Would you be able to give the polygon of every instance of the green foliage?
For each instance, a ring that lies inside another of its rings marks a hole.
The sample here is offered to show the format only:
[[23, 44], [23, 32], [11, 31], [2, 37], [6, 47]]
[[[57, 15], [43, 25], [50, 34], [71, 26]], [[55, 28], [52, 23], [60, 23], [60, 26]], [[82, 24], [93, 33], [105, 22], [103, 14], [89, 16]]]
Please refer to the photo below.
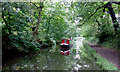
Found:
[[[6, 42], [9, 39], [11, 40], [9, 40], [9, 44], [8, 48], [9, 47], [12, 45], [13, 48], [9, 48], [11, 49], [16, 48], [16, 50], [26, 52], [36, 51], [40, 51], [40, 49], [39, 49], [41, 45], [36, 41], [34, 43], [34, 39], [31, 34], [33, 32], [31, 31], [32, 25], [30, 25], [31, 23], [34, 19], [30, 18], [32, 17], [32, 13], [34, 13], [30, 11], [33, 9], [30, 9], [34, 7], [32, 6], [28, 3], [20, 3], [12, 2], [14, 3], [5, 2], [7, 3], [3, 3], [3, 10], [2, 12], [5, 19], [7, 23], [3, 23], [2, 27], [4, 28], [2, 29], [3, 35], [3, 39], [5, 39], [7, 40], [2, 42]], [[8, 36], [9, 38], [7, 38], [7, 34]]]
[[[108, 12], [108, 9], [105, 9], [106, 12], [103, 12], [103, 8], [98, 9], [96, 13], [89, 19], [89, 18], [96, 10], [98, 8], [101, 6], [102, 6], [108, 2], [69, 2], [65, 1], [63, 2], [44, 2], [43, 5], [44, 6], [41, 12], [40, 21], [40, 23], [38, 31], [36, 38], [33, 37], [33, 33], [32, 29], [37, 26], [39, 15], [39, 8], [36, 7], [38, 7], [42, 4], [41, 2], [37, 3], [35, 2], [31, 3], [27, 2], [10, 2], [2, 3], [2, 12], [4, 19], [2, 19], [3, 24], [2, 25], [2, 30], [3, 36], [2, 36], [6, 41], [9, 40], [9, 46], [12, 45], [17, 48], [18, 51], [20, 47], [22, 50], [23, 51], [28, 52], [32, 50], [38, 50], [39, 52], [41, 46], [48, 46], [53, 47], [51, 46], [56, 44], [53, 41], [53, 40], [58, 43], [62, 40], [60, 39], [66, 38], [80, 36], [86, 37], [88, 39], [89, 37], [91, 41], [97, 39], [96, 42], [97, 42], [101, 43], [113, 38], [113, 36], [117, 36], [116, 40], [118, 38], [119, 38], [118, 34], [115, 35], [114, 29], [113, 27], [112, 20], [110, 16], [107, 12]], [[115, 13], [119, 12], [118, 11], [118, 7], [115, 3], [111, 5], [116, 8], [114, 8]], [[6, 37], [8, 36], [9, 38]], [[50, 40], [53, 39], [52, 41]], [[36, 39], [37, 37], [37, 41]]]
[[[72, 24], [72, 22], [69, 22], [69, 18], [72, 18], [72, 15], [69, 14], [72, 14], [68, 12], [66, 15], [66, 8], [71, 8], [67, 5], [70, 5], [70, 3], [66, 3], [60, 2], [56, 3], [48, 2], [44, 2], [44, 6], [41, 12], [41, 19], [37, 35], [37, 41], [35, 37], [34, 39], [32, 28], [37, 26], [37, 24], [39, 16], [39, 11], [36, 6], [40, 6], [42, 4], [40, 3], [33, 2], [33, 3], [26, 2], [28, 3], [24, 2], [7, 2], [2, 4], [2, 12], [3, 16], [2, 23], [3, 21], [2, 27], [2, 31], [3, 35], [2, 35], [4, 46], [7, 44], [6, 49], [14, 49], [19, 51], [28, 52], [36, 51], [40, 51], [41, 47], [44, 47], [49, 46], [47, 47], [52, 47], [53, 44], [54, 48], [55, 48], [56, 41], [57, 43], [60, 42], [64, 37], [68, 38], [71, 36], [75, 36], [76, 32], [75, 24]], [[41, 48], [43, 49], [45, 48]], [[69, 7], [66, 7], [67, 6]]]
[[[73, 10], [76, 11], [76, 14], [74, 15], [78, 21], [78, 23], [77, 27], [81, 28], [77, 31], [80, 31], [77, 33], [81, 34], [78, 36], [82, 36], [86, 38], [87, 40], [96, 43], [94, 42], [98, 43], [102, 43], [107, 42], [109, 43], [109, 45], [111, 46], [113, 44], [113, 46], [111, 47], [115, 48], [118, 48], [119, 46], [119, 39], [118, 41], [119, 30], [117, 34], [115, 32], [114, 29], [111, 17], [107, 8], [106, 8], [104, 13], [103, 10], [105, 8], [102, 8], [98, 9], [96, 13], [91, 17], [90, 16], [96, 11], [96, 9], [108, 3], [108, 1], [104, 2], [105, 3], [101, 2], [93, 2], [87, 3], [89, 2], [81, 3], [83, 2], [74, 3], [74, 6], [77, 7]], [[118, 5], [116, 4], [112, 4], [112, 6], [114, 10], [115, 14], [119, 13], [118, 12]], [[110, 40], [112, 44], [110, 44], [109, 42], [110, 42]], [[114, 38], [114, 41], [112, 41], [113, 40]], [[116, 16], [117, 18], [117, 15]], [[90, 17], [90, 20], [89, 18]], [[117, 35], [117, 38], [116, 36]]]

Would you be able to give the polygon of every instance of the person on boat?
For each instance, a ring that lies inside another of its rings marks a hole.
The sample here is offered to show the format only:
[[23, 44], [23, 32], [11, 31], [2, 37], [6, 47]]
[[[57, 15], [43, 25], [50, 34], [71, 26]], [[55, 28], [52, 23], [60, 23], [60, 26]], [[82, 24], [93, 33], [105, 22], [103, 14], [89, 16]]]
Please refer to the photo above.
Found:
[[71, 38], [70, 36], [69, 40], [73, 40], [72, 36]]

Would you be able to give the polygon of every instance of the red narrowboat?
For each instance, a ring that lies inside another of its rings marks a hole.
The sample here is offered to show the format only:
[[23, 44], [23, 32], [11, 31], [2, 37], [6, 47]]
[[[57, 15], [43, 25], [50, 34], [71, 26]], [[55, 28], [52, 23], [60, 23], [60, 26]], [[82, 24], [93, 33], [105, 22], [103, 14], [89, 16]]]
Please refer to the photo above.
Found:
[[63, 39], [61, 42], [61, 54], [64, 55], [69, 55], [70, 49], [69, 45], [70, 47], [70, 43], [68, 39]]

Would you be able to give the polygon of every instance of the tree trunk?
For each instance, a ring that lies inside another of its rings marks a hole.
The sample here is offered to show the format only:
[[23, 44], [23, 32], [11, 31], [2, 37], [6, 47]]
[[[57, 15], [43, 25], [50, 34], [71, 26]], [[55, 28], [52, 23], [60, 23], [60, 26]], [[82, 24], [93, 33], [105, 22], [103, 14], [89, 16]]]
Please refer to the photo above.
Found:
[[41, 5], [38, 7], [34, 4], [39, 10], [39, 14], [38, 21], [37, 25], [33, 33], [33, 36], [36, 37], [39, 27], [41, 18], [41, 13], [43, 6], [43, 2], [39, 4]]
[[[10, 26], [7, 24], [9, 24], [4, 17], [4, 14], [2, 14], [2, 17], [8, 29], [10, 35], [11, 34], [12, 34]], [[8, 11], [9, 18], [10, 20], [10, 16]]]
[[[50, 20], [51, 20], [51, 16], [49, 15], [50, 18], [49, 19], [48, 23], [47, 34], [49, 34], [49, 28], [50, 28]], [[50, 13], [51, 14], [51, 13]]]
[[38, 22], [33, 34], [34, 37], [36, 37], [37, 32], [39, 28], [41, 16], [41, 13], [42, 9], [40, 9], [39, 12]]
[[98, 20], [96, 19], [94, 20], [97, 22], [98, 26], [98, 30], [100, 30], [100, 24]]
[[112, 19], [112, 21], [114, 25], [113, 24], [115, 31], [116, 33], [117, 31], [117, 30], [119, 27], [119, 25], [115, 16], [115, 15], [114, 11], [112, 7], [112, 3], [110, 2], [108, 2], [107, 7], [109, 11], [109, 13]]

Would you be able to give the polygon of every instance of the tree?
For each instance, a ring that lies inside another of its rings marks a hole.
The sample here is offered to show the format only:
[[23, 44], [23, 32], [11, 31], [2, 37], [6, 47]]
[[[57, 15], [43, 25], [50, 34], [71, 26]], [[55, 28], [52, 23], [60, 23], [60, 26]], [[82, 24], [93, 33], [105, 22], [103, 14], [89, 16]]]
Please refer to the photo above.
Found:
[[35, 5], [36, 9], [38, 9], [39, 12], [38, 21], [33, 33], [33, 35], [35, 38], [38, 31], [40, 23], [41, 17], [41, 12], [43, 7], [43, 3], [45, 2], [40, 2], [39, 6], [37, 6], [37, 5], [33, 3], [31, 2], [34, 6]]
[[[103, 11], [104, 12], [105, 12], [105, 8], [108, 8], [109, 12], [108, 12], [110, 15], [112, 19], [112, 21], [114, 25], [115, 32], [117, 32], [117, 31], [119, 27], [119, 25], [115, 16], [115, 12], [113, 10], [112, 6], [112, 2], [108, 2], [108, 3], [102, 6], [97, 8], [96, 10], [89, 18], [93, 16], [97, 11], [99, 9], [104, 8]], [[118, 4], [119, 4], [119, 2], [115, 3]], [[113, 1], [113, 3], [114, 3], [114, 2]]]
[[[75, 28], [71, 26], [70, 25], [68, 18], [67, 20], [69, 13], [67, 16], [65, 12], [66, 6], [64, 3], [60, 2], [56, 3], [49, 2], [38, 2], [40, 3], [32, 2], [27, 2], [29, 3], [23, 2], [24, 3], [16, 2], [7, 2], [2, 4], [2, 18], [3, 26], [2, 24], [3, 42], [3, 46], [5, 46], [7, 50], [8, 49], [12, 50], [14, 49], [20, 52], [27, 52], [38, 51], [41, 49], [45, 48], [49, 46], [52, 46], [56, 42], [60, 42], [63, 37], [64, 37], [68, 38], [70, 34], [73, 35], [74, 35], [74, 32], [68, 28], [74, 29], [75, 32]], [[44, 7], [43, 8], [43, 3], [44, 3]]]

